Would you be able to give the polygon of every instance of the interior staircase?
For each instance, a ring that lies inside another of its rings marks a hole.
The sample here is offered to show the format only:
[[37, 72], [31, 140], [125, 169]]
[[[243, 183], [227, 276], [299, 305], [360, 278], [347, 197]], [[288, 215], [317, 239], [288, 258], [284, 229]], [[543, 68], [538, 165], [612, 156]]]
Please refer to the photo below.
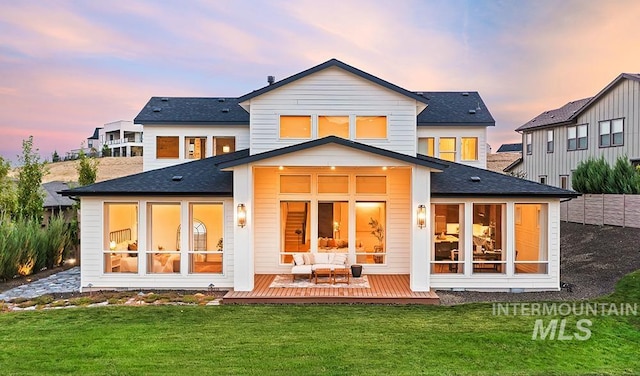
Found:
[[304, 232], [304, 223], [306, 219], [306, 214], [303, 210], [299, 212], [290, 212], [287, 214], [287, 218], [285, 226], [285, 250], [288, 252], [293, 252], [305, 249], [304, 244], [300, 244], [301, 241], [304, 241], [304, 234], [299, 235], [294, 232], [298, 229]]

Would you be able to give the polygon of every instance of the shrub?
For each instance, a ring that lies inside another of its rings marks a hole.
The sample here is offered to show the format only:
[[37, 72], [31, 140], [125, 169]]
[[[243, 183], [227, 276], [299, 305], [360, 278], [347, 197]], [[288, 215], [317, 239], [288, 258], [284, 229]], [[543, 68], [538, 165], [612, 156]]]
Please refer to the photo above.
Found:
[[639, 179], [640, 175], [629, 161], [626, 156], [619, 156], [611, 174], [611, 180], [610, 185], [613, 189], [615, 193], [624, 194], [635, 194], [640, 193]]
[[596, 194], [606, 193], [621, 194], [629, 194], [640, 193], [640, 171], [633, 168], [626, 156], [622, 156], [617, 159], [614, 169], [612, 169], [603, 157], [596, 159], [590, 158], [584, 161], [580, 162], [572, 178], [572, 188], [578, 192]]

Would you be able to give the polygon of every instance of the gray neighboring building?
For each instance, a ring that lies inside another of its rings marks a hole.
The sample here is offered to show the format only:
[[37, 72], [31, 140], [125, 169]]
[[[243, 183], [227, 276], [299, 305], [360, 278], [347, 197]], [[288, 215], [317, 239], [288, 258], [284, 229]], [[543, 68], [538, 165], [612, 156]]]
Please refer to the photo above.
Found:
[[623, 73], [593, 97], [572, 101], [557, 109], [546, 111], [515, 130], [522, 134], [522, 162], [512, 166], [508, 172], [523, 173], [527, 179], [567, 189], [571, 189], [571, 175], [580, 162], [591, 157], [598, 158], [602, 155], [612, 166], [619, 156], [625, 156], [636, 165], [640, 160], [640, 74], [631, 74]]

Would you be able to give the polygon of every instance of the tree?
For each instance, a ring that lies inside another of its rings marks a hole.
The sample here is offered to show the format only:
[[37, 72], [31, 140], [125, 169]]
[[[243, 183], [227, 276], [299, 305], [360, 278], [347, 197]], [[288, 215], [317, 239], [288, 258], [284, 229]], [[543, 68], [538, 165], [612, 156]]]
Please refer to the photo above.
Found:
[[623, 194], [633, 194], [640, 193], [638, 185], [638, 174], [626, 156], [619, 156], [610, 176], [610, 185], [612, 186], [614, 193]]
[[110, 157], [111, 155], [111, 150], [108, 146], [107, 144], [104, 144], [102, 148], [102, 157]]
[[0, 156], [0, 218], [3, 213], [9, 215], [14, 215], [17, 205], [17, 201], [15, 185], [13, 181], [9, 178], [8, 174], [10, 170], [10, 163]]
[[46, 171], [46, 164], [40, 161], [39, 155], [33, 151], [33, 136], [29, 136], [28, 140], [23, 140], [23, 155], [18, 157], [22, 166], [19, 173], [17, 197], [17, 213], [20, 218], [41, 220], [43, 209], [44, 196], [41, 189], [42, 179]]
[[59, 162], [60, 160], [60, 158], [57, 152], [57, 150], [54, 150], [54, 152], [52, 156], [52, 162]]
[[79, 157], [79, 163], [76, 168], [79, 175], [78, 182], [80, 186], [89, 185], [95, 183], [97, 175], [97, 169], [99, 161], [94, 158], [89, 157], [85, 154], [83, 150], [80, 150]]

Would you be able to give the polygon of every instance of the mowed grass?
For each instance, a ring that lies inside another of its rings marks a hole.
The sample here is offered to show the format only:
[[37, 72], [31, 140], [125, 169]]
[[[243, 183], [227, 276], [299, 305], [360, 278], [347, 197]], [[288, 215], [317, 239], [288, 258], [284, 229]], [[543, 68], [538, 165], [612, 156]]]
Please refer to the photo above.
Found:
[[[546, 325], [554, 316], [493, 316], [492, 304], [472, 304], [452, 307], [336, 305], [289, 306], [169, 306], [81, 308], [0, 314], [0, 375], [58, 374], [101, 375], [203, 375], [213, 374], [318, 375], [360, 374], [364, 375], [399, 374], [541, 375], [602, 374], [640, 374], [640, 316], [568, 316], [565, 334], [576, 332], [576, 320], [587, 318], [592, 321], [591, 336], [587, 341], [531, 340], [535, 321], [542, 318]], [[640, 289], [640, 271], [626, 276], [619, 284], [617, 293], [601, 301], [637, 303]]]

